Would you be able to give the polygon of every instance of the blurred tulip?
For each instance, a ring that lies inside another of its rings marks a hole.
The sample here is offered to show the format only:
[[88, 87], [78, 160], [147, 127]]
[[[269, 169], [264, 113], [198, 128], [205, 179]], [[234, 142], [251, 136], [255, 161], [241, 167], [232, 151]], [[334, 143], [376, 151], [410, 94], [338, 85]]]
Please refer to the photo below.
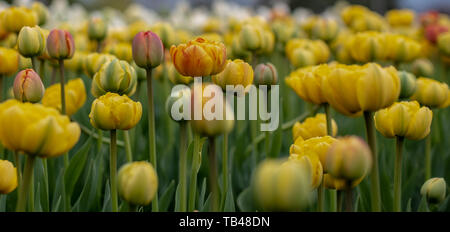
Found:
[[408, 72], [404, 71], [399, 71], [398, 74], [400, 80], [401, 88], [400, 94], [399, 97], [402, 98], [408, 98], [413, 94], [414, 94], [416, 87], [416, 77], [412, 74]]
[[1, 175], [0, 182], [0, 194], [7, 194], [15, 190], [18, 184], [18, 180], [17, 176], [18, 176], [16, 167], [9, 161], [7, 160], [0, 160], [0, 177]]
[[16, 100], [8, 100], [0, 105], [0, 140], [5, 147], [11, 150], [18, 151], [22, 151], [29, 155], [36, 155], [45, 158], [53, 157], [61, 155], [69, 151], [78, 141], [80, 134], [80, 128], [77, 123], [71, 122], [69, 117], [62, 115], [55, 109], [38, 104], [22, 103]]
[[377, 64], [373, 63], [369, 63], [363, 66], [351, 65], [352, 66], [340, 65], [335, 65], [328, 76], [322, 80], [322, 92], [329, 104], [338, 111], [347, 116], [357, 116], [363, 111], [374, 111], [389, 106], [398, 99], [400, 92], [400, 80], [398, 76], [397, 71], [394, 67], [383, 68]]
[[279, 42], [283, 44], [287, 43], [290, 39], [294, 37], [296, 33], [296, 26], [294, 21], [292, 20], [275, 20], [272, 24], [272, 29], [274, 33], [277, 42]]
[[129, 43], [125, 43], [121, 42], [122, 43], [117, 43], [107, 44], [109, 45], [105, 46], [104, 51], [116, 57], [121, 60], [126, 60], [124, 61], [131, 62], [133, 59], [132, 51], [132, 47]]
[[267, 160], [259, 164], [254, 173], [251, 184], [254, 198], [259, 208], [265, 211], [300, 211], [305, 209], [310, 204], [311, 198], [311, 182], [307, 168], [302, 163], [291, 161], [283, 162], [275, 160]]
[[450, 32], [446, 32], [438, 36], [437, 42], [439, 49], [443, 55], [448, 56], [450, 56]]
[[319, 39], [324, 41], [329, 42], [333, 40], [337, 37], [339, 29], [339, 27], [337, 21], [333, 19], [329, 19], [317, 17], [311, 17], [303, 26], [304, 30], [309, 34], [310, 38], [315, 39]]
[[[84, 104], [86, 100], [86, 92], [84, 83], [81, 78], [75, 78], [77, 79], [70, 80], [65, 86], [66, 115], [70, 116], [76, 113]], [[61, 88], [60, 84], [55, 84], [48, 87], [45, 91], [44, 96], [41, 103], [45, 106], [54, 108], [61, 111]]]
[[407, 9], [393, 9], [395, 10], [391, 10], [386, 13], [386, 17], [389, 24], [394, 27], [407, 26], [411, 26], [414, 20], [415, 15], [414, 11]]
[[334, 178], [332, 175], [328, 174], [324, 174], [322, 183], [325, 188], [329, 189], [333, 189], [343, 191], [347, 190], [349, 188], [354, 188], [360, 184], [364, 178], [364, 177], [361, 178], [356, 180], [350, 181], [350, 182], [344, 179], [342, 179]]
[[91, 17], [88, 23], [88, 28], [87, 33], [90, 40], [92, 40], [101, 41], [105, 39], [108, 33], [108, 24], [102, 18], [98, 17]]
[[419, 140], [425, 138], [430, 133], [430, 129], [433, 113], [428, 107], [421, 107], [417, 101], [408, 102], [404, 101], [402, 102], [396, 102], [391, 106], [376, 112], [374, 118], [376, 129], [384, 136], [390, 138], [397, 136], [404, 137], [411, 140]]
[[13, 85], [14, 95], [16, 99], [22, 102], [29, 102], [34, 103], [39, 102], [42, 98], [44, 94], [45, 89], [40, 77], [34, 70], [30, 69], [20, 71], [16, 76]]
[[409, 61], [413, 60], [417, 58], [421, 55], [421, 44], [416, 41], [412, 39], [400, 35], [388, 34], [384, 37], [386, 37], [386, 46], [387, 54], [386, 58], [399, 62], [404, 61]]
[[[313, 117], [308, 117], [303, 123], [297, 122], [294, 125], [292, 129], [293, 136], [293, 140], [296, 141], [299, 137], [303, 139], [303, 140], [307, 140], [311, 138], [316, 137], [326, 136], [327, 134], [326, 118], [325, 114], [320, 113], [318, 114], [317, 114]], [[332, 118], [332, 136], [336, 136], [338, 129], [336, 122]]]
[[125, 95], [119, 95], [115, 93], [108, 92], [94, 100], [92, 104], [91, 111], [89, 115], [90, 121], [93, 126], [98, 129], [105, 130], [128, 130], [134, 127], [140, 121], [142, 114], [142, 107], [140, 102], [135, 102]]
[[0, 47], [0, 75], [9, 75], [14, 73], [17, 71], [19, 64], [19, 54], [16, 50]]
[[226, 49], [223, 43], [220, 43], [212, 41], [208, 41], [202, 38], [197, 38], [197, 39], [190, 41], [186, 44], [181, 44], [177, 46], [173, 46], [170, 48], [170, 52], [173, 64], [180, 74], [186, 76], [198, 77], [214, 75], [223, 71], [226, 64]]
[[415, 92], [411, 97], [412, 100], [417, 100], [421, 104], [427, 106], [431, 108], [440, 108], [444, 107], [447, 100], [449, 92], [449, 88], [447, 84], [429, 78], [421, 77], [416, 80], [417, 86]]
[[160, 65], [164, 60], [164, 47], [162, 42], [158, 35], [150, 31], [140, 32], [134, 37], [133, 42], [132, 49], [132, 53], [134, 60], [138, 66], [145, 69], [154, 68]]
[[93, 78], [95, 74], [99, 71], [103, 64], [107, 63], [113, 59], [115, 59], [114, 55], [98, 53], [91, 53], [85, 57], [84, 66], [85, 71], [87, 75], [91, 78]]
[[127, 202], [133, 205], [140, 206], [144, 206], [148, 205], [152, 201], [155, 196], [157, 192], [158, 186], [158, 179], [157, 174], [155, 170], [151, 164], [145, 161], [140, 161], [124, 164], [120, 169], [118, 173], [118, 191], [120, 196]]
[[266, 85], [269, 89], [271, 85], [274, 85], [278, 83], [278, 73], [276, 68], [273, 64], [269, 63], [262, 63], [257, 65], [254, 71], [254, 77], [253, 81], [256, 86], [258, 87], [262, 85]]
[[14, 6], [5, 10], [3, 14], [1, 15], [3, 16], [2, 20], [6, 30], [10, 32], [17, 33], [25, 26], [33, 27], [34, 26], [38, 23], [38, 15], [32, 10], [28, 9], [24, 7], [14, 7]]
[[385, 47], [387, 43], [386, 38], [382, 33], [371, 31], [367, 32], [361, 32], [349, 37], [348, 39], [347, 48], [350, 52], [352, 58], [357, 61], [362, 62], [378, 61], [386, 59], [389, 51], [383, 47]]
[[37, 22], [38, 25], [44, 25], [47, 21], [49, 17], [49, 13], [48, 9], [43, 3], [35, 1], [31, 6], [31, 8], [36, 14], [38, 19]]
[[87, 55], [87, 52], [81, 51], [77, 51], [72, 58], [65, 61], [65, 68], [74, 72], [78, 73], [82, 73], [85, 69], [85, 63]]
[[330, 68], [326, 65], [320, 65], [318, 66], [311, 66], [303, 68], [298, 69], [291, 73], [285, 80], [286, 84], [294, 90], [297, 94], [300, 97], [304, 100], [316, 104], [321, 104], [327, 102], [325, 98], [322, 93], [322, 79], [326, 77], [330, 72]]
[[19, 33], [17, 42], [18, 44], [18, 50], [22, 56], [27, 57], [32, 57], [41, 55], [43, 53], [46, 46], [45, 42], [46, 42], [45, 36], [39, 26], [30, 27], [26, 26], [21, 29]]
[[50, 32], [46, 41], [47, 49], [48, 53], [51, 58], [59, 60], [66, 59], [70, 59], [74, 55], [75, 49], [74, 41], [72, 35], [68, 32], [64, 30], [55, 29], [51, 31]]
[[411, 68], [412, 73], [418, 77], [422, 76], [426, 77], [429, 76], [433, 76], [434, 72], [434, 66], [432, 62], [431, 64], [431, 61], [425, 58], [421, 58], [414, 61]]
[[[153, 25], [150, 30], [157, 35], [156, 39], [157, 38], [161, 40], [164, 46], [164, 47], [168, 48], [173, 45], [175, 44], [176, 38], [175, 39], [176, 34], [171, 24], [163, 22], [160, 22]], [[148, 46], [151, 47], [151, 46], [152, 45]], [[157, 42], [159, 41], [154, 41]]]
[[438, 204], [444, 201], [446, 196], [446, 189], [447, 187], [444, 178], [432, 178], [428, 180], [422, 185], [420, 192], [421, 195], [426, 198], [426, 199], [429, 204]]
[[[195, 84], [191, 88], [191, 124], [193, 130], [197, 133], [201, 135], [209, 137], [213, 137], [230, 132], [234, 126], [234, 115], [233, 110], [223, 95], [222, 89], [218, 85], [205, 83], [201, 84]], [[205, 107], [212, 107], [213, 103], [215, 108], [214, 112], [218, 112], [221, 114], [212, 116], [204, 115]], [[211, 96], [207, 97], [204, 92], [207, 87], [212, 93], [210, 94], [215, 96], [213, 97]], [[195, 110], [201, 111], [201, 119], [196, 119], [195, 114]], [[201, 109], [196, 109], [197, 103], [202, 107]], [[220, 106], [224, 107], [220, 110], [216, 108]], [[220, 117], [218, 118], [214, 117], [215, 116]], [[206, 117], [212, 117], [211, 119]]]
[[134, 68], [125, 61], [119, 60], [114, 58], [101, 66], [101, 68], [94, 76], [92, 84], [91, 92], [93, 96], [97, 98], [109, 92], [117, 93], [120, 95], [125, 94], [129, 96], [133, 95], [136, 89], [137, 81], [137, 76]]
[[212, 82], [220, 86], [226, 92], [226, 86], [231, 85], [234, 87], [240, 85], [244, 87], [246, 93], [249, 89], [245, 88], [253, 83], [253, 70], [251, 66], [247, 63], [239, 59], [237, 59], [232, 61], [228, 60], [224, 70], [220, 73], [212, 76]]
[[324, 166], [328, 173], [334, 178], [343, 179], [348, 181], [352, 181], [357, 180], [366, 176], [370, 171], [372, 167], [372, 159], [371, 152], [368, 145], [364, 141], [358, 137], [354, 136], [350, 136], [341, 138], [332, 144], [327, 153]]
[[436, 24], [438, 21], [439, 17], [439, 13], [440, 12], [431, 10], [421, 14], [420, 17], [420, 21], [423, 26], [426, 26], [432, 24]]
[[438, 36], [441, 34], [446, 32], [450, 30], [449, 29], [448, 27], [436, 24], [432, 24], [425, 27], [425, 36], [432, 44], [436, 44]]
[[193, 77], [189, 76], [184, 76], [179, 73], [178, 72], [172, 62], [168, 62], [166, 63], [167, 73], [168, 77], [172, 84], [176, 85], [179, 84], [183, 84], [187, 85], [193, 81]]

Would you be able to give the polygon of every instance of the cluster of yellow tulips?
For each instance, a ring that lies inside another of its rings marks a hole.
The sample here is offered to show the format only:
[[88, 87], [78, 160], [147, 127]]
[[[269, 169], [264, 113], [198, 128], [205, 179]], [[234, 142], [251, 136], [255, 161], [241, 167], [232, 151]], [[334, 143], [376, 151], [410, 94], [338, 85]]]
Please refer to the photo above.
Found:
[[[179, 10], [184, 15], [162, 17], [151, 11], [140, 11], [141, 6], [132, 5], [125, 11], [104, 10], [72, 16], [77, 22], [65, 19], [40, 2], [34, 2], [27, 6], [8, 6], [0, 10], [0, 208], [9, 211], [182, 211], [248, 211], [374, 211], [411, 211], [411, 200], [421, 210], [448, 210], [447, 186], [439, 163], [448, 163], [448, 107], [450, 103], [449, 76], [446, 72], [450, 63], [450, 17], [436, 12], [427, 12], [417, 17], [415, 12], [407, 9], [392, 9], [383, 16], [362, 5], [335, 5], [328, 15], [298, 15], [279, 8], [271, 8], [270, 14], [258, 15], [249, 10], [241, 11], [225, 2], [221, 7], [236, 10], [229, 13], [205, 12], [200, 16]], [[279, 103], [281, 110], [276, 130], [261, 132], [262, 124], [268, 121], [260, 111], [275, 110]], [[240, 119], [239, 102], [242, 97], [259, 111], [255, 119], [244, 111], [244, 120]], [[423, 175], [410, 181], [407, 195], [402, 184], [411, 168]], [[390, 140], [377, 136], [377, 132], [387, 138], [395, 138], [395, 150]], [[270, 93], [281, 93], [277, 102]], [[207, 142], [207, 156], [201, 155]], [[406, 140], [426, 141], [409, 144]], [[211, 102], [218, 103], [208, 112]], [[66, 3], [64, 11], [72, 7]], [[97, 142], [96, 150], [90, 144]], [[218, 117], [209, 118], [208, 113]]]

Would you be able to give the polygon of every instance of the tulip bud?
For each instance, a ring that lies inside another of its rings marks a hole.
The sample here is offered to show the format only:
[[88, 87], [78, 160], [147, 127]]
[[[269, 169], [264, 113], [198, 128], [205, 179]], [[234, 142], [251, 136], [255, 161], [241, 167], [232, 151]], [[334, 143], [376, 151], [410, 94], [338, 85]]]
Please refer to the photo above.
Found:
[[17, 100], [24, 102], [29, 102], [34, 103], [39, 102], [42, 98], [44, 94], [44, 86], [38, 74], [34, 70], [30, 69], [26, 69], [21, 71], [16, 75], [13, 86], [14, 95]]
[[0, 160], [0, 177], [1, 175], [0, 184], [0, 194], [7, 194], [15, 190], [18, 184], [17, 177], [17, 170], [11, 162], [7, 160]]
[[164, 46], [165, 47], [169, 48], [170, 46], [174, 44], [175, 40], [175, 32], [173, 28], [169, 23], [160, 22], [155, 24], [151, 27], [151, 31], [155, 33], [161, 40]]
[[358, 137], [354, 136], [349, 136], [340, 139], [332, 144], [328, 151], [325, 161], [325, 168], [331, 176], [335, 178], [344, 179], [348, 181], [353, 181], [364, 177], [370, 172], [372, 165], [372, 159], [371, 152], [367, 144], [363, 140]]
[[133, 205], [140, 205], [144, 206], [150, 204], [156, 194], [158, 187], [158, 181], [157, 174], [152, 165], [145, 161], [136, 162], [128, 163], [121, 167], [118, 173], [118, 191], [120, 196], [127, 202]]
[[99, 71], [103, 64], [104, 64], [110, 61], [116, 57], [114, 56], [109, 54], [91, 53], [85, 57], [84, 66], [85, 71], [87, 75], [91, 78], [93, 78], [95, 74]]
[[445, 32], [449, 31], [449, 28], [445, 26], [437, 24], [433, 24], [425, 27], [425, 36], [431, 43], [436, 44], [437, 40], [437, 39], [439, 36], [441, 34]]
[[184, 106], [189, 104], [191, 97], [190, 89], [188, 87], [184, 86], [183, 88], [176, 90], [178, 91], [173, 91], [169, 96], [166, 101], [166, 112], [170, 115], [171, 119], [177, 122], [181, 121], [185, 121], [184, 120], [183, 116], [185, 116], [189, 115], [188, 111], [190, 110], [188, 108], [186, 113], [184, 107]]
[[284, 162], [276, 160], [267, 160], [259, 164], [254, 173], [251, 183], [251, 188], [258, 207], [264, 211], [300, 211], [306, 208], [310, 204], [311, 196], [311, 184], [308, 168], [303, 165], [305, 164], [294, 161], [290, 161]]
[[125, 61], [122, 61], [114, 58], [110, 61], [102, 65], [101, 69], [96, 73], [93, 79], [91, 91], [94, 97], [99, 97], [109, 92], [117, 93], [121, 95], [125, 94], [129, 96], [133, 95], [136, 89], [137, 81], [137, 77], [134, 68]]
[[[313, 117], [309, 117], [305, 119], [303, 123], [297, 122], [295, 123], [292, 129], [293, 139], [295, 142], [298, 138], [302, 138], [303, 140], [307, 140], [311, 138], [325, 136], [327, 135], [326, 115], [322, 113], [318, 113]], [[334, 119], [332, 119], [332, 136], [336, 136], [338, 129], [337, 125]]]
[[317, 64], [316, 63], [316, 60], [313, 52], [309, 50], [301, 48], [296, 48], [292, 53], [290, 61], [296, 68], [308, 66]]
[[45, 48], [45, 38], [43, 33], [39, 27], [39, 26], [32, 27], [24, 26], [20, 31], [17, 42], [18, 44], [18, 49], [21, 55], [25, 57], [31, 57], [38, 56], [42, 54]]
[[257, 65], [254, 71], [254, 78], [253, 83], [257, 86], [263, 85], [267, 85], [268, 89], [272, 85], [273, 85], [277, 84], [278, 80], [278, 73], [276, 68], [273, 64], [269, 63], [260, 63], [262, 64]]
[[427, 106], [431, 108], [440, 108], [444, 106], [448, 98], [449, 92], [449, 88], [447, 84], [430, 78], [421, 77], [417, 79], [417, 85], [416, 89], [414, 93], [411, 97], [412, 100], [416, 100], [423, 105]]
[[428, 59], [424, 58], [422, 58], [414, 61], [412, 64], [411, 70], [413, 74], [417, 77], [422, 77], [420, 76], [427, 77], [433, 76], [434, 70], [434, 66], [432, 62]]
[[450, 32], [447, 32], [440, 35], [439, 36], [437, 42], [439, 49], [443, 55], [448, 56], [450, 56]]
[[408, 72], [404, 71], [400, 71], [399, 70], [398, 75], [400, 79], [401, 89], [399, 98], [408, 98], [415, 92], [416, 86], [416, 77], [412, 74]]
[[140, 32], [134, 37], [132, 45], [132, 52], [133, 58], [138, 66], [145, 69], [149, 69], [154, 68], [160, 65], [164, 60], [164, 47], [162, 42], [158, 35], [150, 31]]
[[253, 70], [251, 66], [247, 63], [239, 59], [237, 59], [232, 61], [228, 60], [227, 64], [222, 72], [216, 75], [212, 75], [212, 82], [218, 85], [226, 92], [226, 85], [230, 85], [234, 87], [240, 85], [244, 88], [243, 91], [249, 91], [246, 87], [253, 83]]
[[107, 92], [106, 94], [101, 96], [95, 100], [92, 104], [91, 111], [89, 115], [90, 121], [93, 126], [98, 129], [107, 130], [112, 130], [116, 129], [123, 130], [128, 130], [132, 128], [140, 121], [142, 114], [142, 106], [140, 102], [135, 102], [125, 95], [121, 96], [115, 93]]
[[121, 42], [119, 43], [110, 43], [109, 45], [105, 46], [104, 51], [113, 55], [119, 59], [122, 60], [126, 60], [124, 61], [130, 62], [133, 60], [132, 53], [132, 48], [130, 44], [129, 43]]
[[389, 24], [394, 27], [398, 27], [405, 26], [405, 27], [409, 26], [413, 23], [415, 15], [414, 11], [413, 11], [406, 9], [394, 9], [396, 10], [391, 10], [386, 13], [386, 17]]
[[243, 49], [250, 51], [255, 51], [261, 49], [263, 41], [263, 33], [264, 33], [263, 29], [259, 26], [255, 25], [247, 24], [241, 30], [239, 34], [239, 40], [241, 45]]
[[108, 30], [108, 26], [107, 24], [102, 18], [98, 17], [93, 17], [89, 20], [88, 25], [88, 36], [90, 40], [102, 41], [103, 40], [106, 38]]
[[444, 178], [431, 178], [425, 182], [421, 188], [420, 192], [422, 196], [426, 198], [427, 202], [430, 204], [438, 204], [444, 201], [446, 194], [446, 189], [447, 187]]
[[[212, 84], [195, 84], [191, 88], [191, 104], [190, 102], [191, 110], [191, 125], [193, 130], [201, 135], [211, 137], [230, 132], [234, 126], [234, 115], [233, 110], [223, 95], [222, 89], [218, 85]], [[202, 114], [196, 116], [196, 111]], [[196, 108], [201, 106], [201, 110]], [[218, 108], [222, 106], [222, 110]], [[205, 91], [209, 91], [206, 94]], [[201, 116], [201, 118], [197, 117]]]
[[49, 17], [49, 13], [47, 8], [43, 3], [39, 2], [34, 2], [31, 7], [33, 11], [37, 14], [38, 21], [37, 24], [40, 25], [44, 25]]
[[66, 59], [71, 59], [74, 54], [75, 50], [75, 46], [74, 41], [72, 36], [69, 32], [64, 30], [55, 29], [51, 31], [50, 32], [46, 42], [48, 54], [51, 58], [59, 60]]
[[38, 21], [38, 17], [36, 13], [34, 11], [24, 7], [10, 7], [4, 11], [3, 16], [1, 20], [4, 25], [6, 30], [10, 32], [17, 33], [21, 30], [21, 28], [25, 26], [29, 26], [32, 27], [36, 25]]

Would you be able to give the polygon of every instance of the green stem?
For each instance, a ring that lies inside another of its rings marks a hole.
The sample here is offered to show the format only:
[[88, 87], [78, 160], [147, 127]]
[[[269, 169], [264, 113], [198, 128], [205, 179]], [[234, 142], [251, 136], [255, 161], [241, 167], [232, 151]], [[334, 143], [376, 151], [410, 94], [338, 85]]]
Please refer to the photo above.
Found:
[[38, 72], [37, 58], [34, 56], [32, 58], [31, 56], [32, 67], [35, 72]]
[[344, 196], [344, 192], [341, 190], [337, 190], [337, 208], [336, 212], [341, 212], [342, 210], [342, 204]]
[[197, 183], [197, 176], [199, 168], [198, 165], [200, 161], [199, 159], [200, 157], [199, 152], [200, 154], [200, 136], [196, 133], [194, 131], [194, 136], [193, 143], [194, 141], [193, 153], [191, 169], [190, 186], [189, 201], [188, 208], [189, 212], [191, 212], [195, 210], [196, 197]]
[[45, 78], [45, 60], [43, 59], [41, 59], [40, 62], [39, 75], [42, 81], [44, 82]]
[[372, 154], [373, 161], [373, 165], [371, 173], [371, 197], [372, 211], [377, 212], [381, 212], [381, 200], [380, 185], [378, 169], [378, 159], [376, 141], [376, 136], [374, 126], [373, 112], [364, 111], [364, 115], [366, 130], [367, 141], [371, 150]]
[[187, 172], [186, 174], [187, 164], [186, 165], [187, 157], [187, 122], [183, 121], [181, 122], [180, 123], [180, 140], [179, 155], [180, 155], [179, 159], [180, 165], [179, 163], [180, 169], [179, 173], [180, 191], [180, 211], [182, 212], [186, 212], [187, 205], [186, 188], [187, 190], [186, 183], [186, 178]]
[[216, 141], [215, 137], [210, 137], [208, 152], [209, 153], [208, 157], [209, 163], [209, 173], [210, 189], [212, 196], [212, 212], [218, 212], [219, 210], [218, 198], [219, 196], [217, 178], [217, 167], [216, 156], [215, 145]]
[[327, 135], [332, 136], [333, 136], [332, 125], [332, 120], [331, 116], [330, 107], [328, 103], [325, 103], [324, 105], [324, 109], [326, 117], [327, 133]]
[[61, 113], [65, 115], [66, 115], [66, 109], [65, 92], [65, 87], [64, 70], [64, 60], [59, 60], [59, 66], [60, 76], [61, 94]]
[[131, 147], [129, 132], [128, 130], [124, 130], [123, 132], [125, 147], [125, 149], [127, 161], [129, 163], [133, 161], [133, 157]]
[[114, 212], [118, 212], [118, 208], [117, 189], [116, 185], [117, 183], [116, 179], [117, 165], [117, 148], [116, 143], [117, 131], [115, 130], [111, 130], [110, 132], [111, 134], [110, 139], [111, 137], [110, 150], [110, 185], [111, 197], [112, 211]]
[[46, 197], [45, 195], [46, 201], [44, 207], [44, 208], [47, 212], [50, 211], [49, 198], [49, 190], [48, 173], [48, 168], [47, 159], [41, 159], [42, 161], [44, 172], [44, 187], [46, 190]]
[[4, 75], [2, 74], [0, 74], [0, 102], [4, 101], [3, 100], [3, 89]]
[[24, 212], [27, 200], [27, 197], [29, 193], [30, 186], [33, 175], [34, 164], [35, 162], [36, 157], [32, 155], [28, 155], [26, 158], [25, 169], [23, 180], [20, 187], [19, 192], [18, 201], [16, 209], [17, 212]]
[[[147, 85], [148, 107], [148, 112], [149, 146], [149, 152], [150, 160], [156, 171], [157, 171], [157, 160], [156, 153], [155, 130], [155, 126], [154, 103], [153, 99], [152, 76], [152, 69], [147, 69]], [[152, 210], [153, 212], [157, 212], [159, 211], [158, 202], [158, 195], [157, 192], [154, 199], [152, 202]]]
[[402, 178], [402, 151], [403, 147], [404, 137], [396, 137], [396, 155], [394, 173], [394, 211], [397, 212], [401, 212], [401, 188], [402, 182], [401, 184]]
[[20, 186], [22, 179], [22, 169], [20, 160], [20, 156], [18, 151], [14, 151], [14, 155], [15, 163], [18, 174], [18, 185]]
[[319, 212], [323, 212], [324, 210], [323, 211], [324, 203], [324, 188], [322, 184], [320, 184], [317, 190], [317, 195], [318, 199], [317, 206], [317, 211]]
[[225, 133], [223, 138], [222, 163], [222, 171], [223, 185], [223, 189], [221, 207], [220, 207], [223, 211], [225, 203], [227, 195], [228, 187], [228, 171], [229, 173], [228, 166], [228, 133]]
[[429, 134], [426, 138], [425, 141], [425, 180], [427, 180], [431, 178], [431, 130]]
[[353, 194], [352, 187], [351, 189], [350, 187], [345, 190], [346, 206], [346, 212], [353, 212]]
[[329, 193], [330, 201], [330, 211], [332, 212], [336, 212], [337, 208], [337, 191], [333, 189], [331, 189], [327, 192]]

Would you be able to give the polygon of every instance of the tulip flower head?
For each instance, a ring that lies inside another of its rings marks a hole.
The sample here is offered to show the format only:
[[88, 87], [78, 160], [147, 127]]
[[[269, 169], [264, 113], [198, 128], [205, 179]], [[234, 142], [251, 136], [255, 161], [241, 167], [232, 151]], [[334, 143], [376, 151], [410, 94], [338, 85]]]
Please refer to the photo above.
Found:
[[3, 145], [10, 150], [23, 152], [29, 155], [35, 155], [44, 158], [55, 157], [63, 154], [69, 151], [78, 141], [80, 134], [80, 128], [77, 123], [71, 122], [68, 116], [62, 115], [55, 109], [38, 104], [24, 103], [18, 101], [14, 100], [8, 100], [0, 104], [0, 140]]
[[421, 188], [420, 193], [423, 197], [425, 197], [428, 203], [431, 204], [438, 204], [444, 201], [445, 199], [446, 193], [446, 189], [447, 187], [444, 178], [431, 178], [425, 182]]
[[387, 108], [377, 111], [374, 116], [376, 129], [386, 137], [391, 138], [397, 136], [405, 137], [412, 140], [421, 140], [429, 134], [432, 120], [432, 111], [427, 107], [420, 107], [418, 101], [404, 102], [398, 102]]
[[93, 40], [100, 41], [104, 40], [107, 35], [108, 31], [108, 26], [107, 24], [102, 18], [98, 17], [93, 17], [89, 20], [88, 25], [88, 36], [90, 40]]
[[219, 86], [225, 91], [227, 85], [231, 85], [235, 87], [239, 85], [245, 87], [241, 90], [246, 92], [250, 89], [246, 88], [253, 83], [253, 70], [251, 66], [247, 63], [239, 59], [237, 59], [232, 61], [228, 60], [224, 70], [220, 73], [212, 76], [212, 81]]
[[118, 43], [111, 43], [106, 46], [105, 45], [104, 51], [118, 58], [119, 59], [124, 60], [128, 62], [130, 62], [133, 60], [132, 51], [132, 46], [128, 43], [124, 42], [120, 42]]
[[173, 64], [180, 74], [186, 76], [197, 77], [208, 76], [218, 74], [224, 70], [226, 63], [226, 49], [223, 43], [212, 41], [208, 41], [200, 37], [185, 44], [181, 44], [177, 46], [172, 45], [170, 52]]
[[26, 26], [21, 29], [19, 33], [17, 42], [18, 44], [18, 49], [21, 55], [25, 57], [32, 57], [41, 55], [44, 51], [46, 44], [45, 45], [46, 40], [43, 32], [40, 28], [39, 26], [30, 27]]
[[132, 45], [132, 52], [133, 58], [137, 65], [142, 68], [147, 69], [154, 68], [160, 65], [164, 60], [164, 46], [159, 36], [155, 33], [151, 31], [144, 32], [140, 32], [134, 37]]
[[137, 76], [134, 68], [125, 61], [119, 60], [114, 58], [110, 61], [102, 65], [101, 69], [96, 73], [93, 79], [91, 91], [92, 95], [98, 98], [108, 92], [118, 93], [120, 95], [125, 94], [129, 96], [133, 95], [136, 89], [137, 81]]
[[3, 14], [2, 13], [2, 18], [1, 20], [6, 30], [13, 33], [17, 33], [25, 26], [33, 27], [34, 26], [38, 23], [38, 15], [32, 10], [25, 7], [14, 7], [14, 6], [5, 10]]
[[447, 84], [429, 78], [421, 77], [417, 79], [417, 86], [415, 92], [411, 97], [412, 100], [417, 100], [421, 104], [427, 106], [431, 108], [442, 108], [446, 107], [446, 103], [448, 98], [449, 92], [449, 88]]
[[13, 49], [6, 48], [2, 47], [0, 47], [0, 76], [1, 74], [5, 74], [7, 75], [15, 73], [17, 71], [19, 64], [19, 53]]
[[325, 76], [329, 75], [330, 69], [327, 65], [320, 65], [318, 66], [312, 66], [298, 69], [290, 74], [285, 80], [286, 84], [294, 90], [303, 100], [316, 104], [322, 104], [327, 102], [322, 92], [322, 80]]
[[21, 71], [16, 75], [13, 86], [14, 95], [17, 100], [24, 102], [29, 102], [34, 103], [39, 102], [42, 98], [45, 91], [44, 86], [38, 74], [34, 70], [30, 69], [26, 69]]
[[411, 73], [404, 71], [399, 71], [398, 74], [401, 84], [400, 98], [408, 98], [413, 94], [414, 94], [416, 87], [416, 77]]
[[92, 104], [91, 111], [89, 115], [90, 121], [93, 126], [98, 129], [105, 130], [128, 130], [132, 128], [140, 121], [142, 114], [142, 106], [140, 102], [135, 102], [125, 95], [120, 95], [116, 93], [109, 92], [105, 94], [94, 100]]
[[89, 77], [93, 78], [95, 74], [99, 71], [103, 64], [108, 62], [115, 58], [117, 58], [113, 55], [100, 53], [91, 53], [85, 57], [84, 64], [84, 68], [86, 73]]
[[43, 3], [39, 2], [33, 2], [32, 6], [31, 4], [31, 8], [36, 14], [38, 19], [37, 24], [41, 26], [42, 25], [44, 25], [47, 21], [49, 17], [49, 12], [47, 8]]
[[278, 82], [278, 73], [276, 68], [273, 64], [269, 63], [263, 63], [257, 65], [254, 71], [254, 76], [253, 83], [258, 87], [261, 85], [265, 85], [269, 88], [272, 85], [276, 85]]
[[158, 181], [157, 174], [155, 170], [151, 164], [145, 161], [136, 162], [128, 163], [121, 167], [118, 173], [118, 187], [119, 195], [127, 202], [133, 205], [137, 205], [142, 206], [148, 205], [152, 201], [156, 194], [158, 187]]
[[7, 194], [15, 190], [18, 184], [17, 171], [17, 170], [11, 162], [7, 160], [0, 160], [0, 194]]
[[[308, 117], [303, 123], [297, 122], [294, 125], [292, 129], [293, 136], [293, 140], [296, 141], [299, 137], [303, 140], [307, 140], [314, 137], [318, 137], [325, 136], [327, 135], [327, 131], [326, 118], [325, 114], [320, 113], [318, 114], [317, 114], [313, 117]], [[332, 136], [336, 136], [338, 129], [336, 122], [332, 118]]]
[[401, 27], [410, 26], [413, 22], [415, 17], [415, 13], [413, 11], [406, 9], [394, 9], [396, 10], [391, 10], [386, 13], [386, 17], [389, 24], [394, 27]]
[[[76, 113], [84, 104], [86, 100], [86, 92], [84, 83], [80, 77], [75, 79], [71, 80], [65, 85], [66, 107], [66, 115], [70, 116]], [[45, 91], [44, 96], [41, 103], [45, 106], [54, 108], [61, 111], [61, 88], [60, 84], [55, 84], [48, 87]]]
[[57, 60], [70, 59], [74, 54], [75, 50], [75, 46], [73, 38], [71, 34], [67, 31], [65, 30], [55, 29], [51, 31], [50, 32], [47, 38], [47, 50], [50, 57]]

